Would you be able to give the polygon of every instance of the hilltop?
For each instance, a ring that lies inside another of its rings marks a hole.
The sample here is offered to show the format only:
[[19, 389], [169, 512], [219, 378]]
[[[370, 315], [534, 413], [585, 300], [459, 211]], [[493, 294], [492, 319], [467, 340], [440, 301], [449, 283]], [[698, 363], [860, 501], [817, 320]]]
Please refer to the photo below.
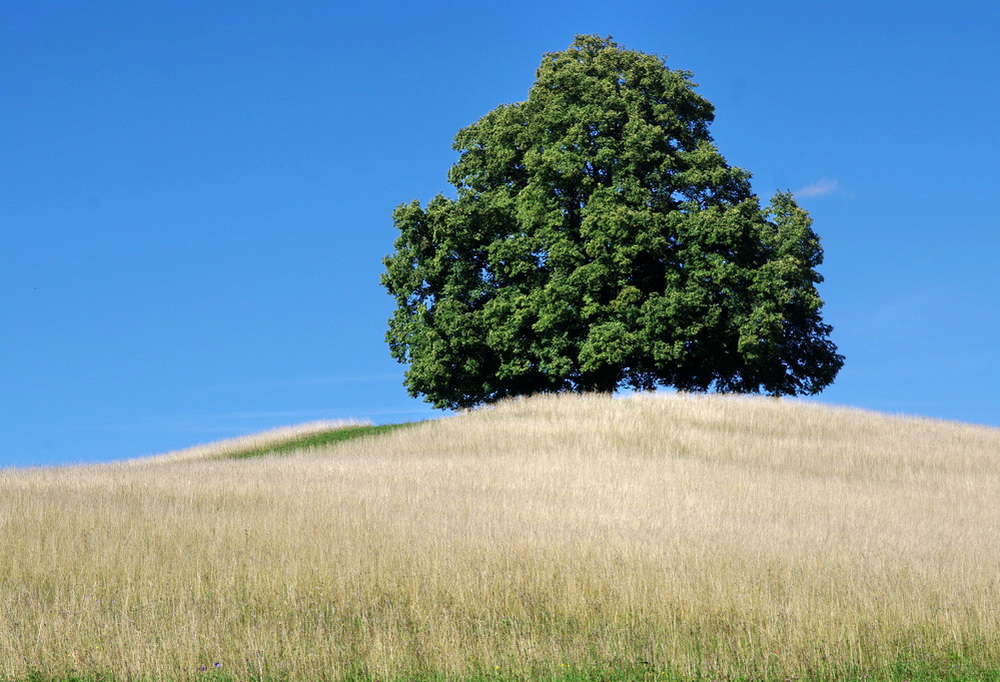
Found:
[[[0, 471], [0, 679], [114, 676], [119, 679], [420, 679], [862, 679], [1000, 679], [1000, 575], [1000, 429], [886, 415], [778, 399], [674, 395], [624, 398], [561, 396], [509, 401], [475, 412], [283, 453], [234, 460], [235, 444], [109, 465]], [[326, 424], [263, 439], [271, 445], [358, 424]]]

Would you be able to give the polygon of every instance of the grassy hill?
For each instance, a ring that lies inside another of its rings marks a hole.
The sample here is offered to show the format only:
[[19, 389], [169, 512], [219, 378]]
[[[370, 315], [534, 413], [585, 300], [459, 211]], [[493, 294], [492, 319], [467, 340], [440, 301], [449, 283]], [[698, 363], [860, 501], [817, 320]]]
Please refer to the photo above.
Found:
[[769, 399], [679, 396], [618, 398], [563, 396], [507, 402], [493, 408], [384, 432], [349, 424], [327, 424], [111, 465], [0, 471], [0, 679], [382, 679], [737, 680], [1000, 679], [1000, 430]]

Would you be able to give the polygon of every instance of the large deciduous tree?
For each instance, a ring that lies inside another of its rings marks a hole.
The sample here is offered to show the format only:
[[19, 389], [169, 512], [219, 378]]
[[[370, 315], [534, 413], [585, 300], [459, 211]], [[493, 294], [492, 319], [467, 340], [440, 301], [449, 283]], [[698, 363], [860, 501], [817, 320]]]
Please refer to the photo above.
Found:
[[545, 55], [526, 101], [498, 107], [458, 133], [453, 146], [461, 154], [449, 174], [456, 198], [439, 195], [423, 207], [416, 201], [398, 206], [392, 215], [399, 234], [381, 281], [398, 303], [386, 336], [394, 359], [409, 365], [404, 381], [410, 393], [443, 408], [467, 407], [509, 396], [565, 390], [609, 392], [623, 385], [645, 390], [664, 385], [692, 391], [761, 392], [772, 395], [815, 394], [831, 383], [843, 363], [820, 315], [822, 302], [817, 292], [822, 251], [810, 219], [789, 193], [779, 193], [764, 208], [751, 189], [748, 171], [728, 165], [708, 134], [714, 107], [696, 92], [690, 73], [669, 69], [658, 56], [624, 49], [609, 38], [579, 35], [568, 50]]

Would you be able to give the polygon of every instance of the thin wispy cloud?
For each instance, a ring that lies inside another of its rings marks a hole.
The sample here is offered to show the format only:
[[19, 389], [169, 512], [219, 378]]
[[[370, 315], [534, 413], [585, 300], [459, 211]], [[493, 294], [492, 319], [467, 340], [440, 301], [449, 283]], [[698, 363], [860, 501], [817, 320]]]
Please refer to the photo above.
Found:
[[321, 377], [305, 379], [292, 379], [272, 382], [270, 385], [275, 386], [297, 386], [320, 385], [354, 384], [382, 382], [391, 380], [402, 381], [403, 374], [400, 370], [399, 372], [378, 374], [332, 377]]
[[129, 419], [119, 420], [109, 420], [99, 425], [101, 431], [140, 433], [186, 432], [191, 433], [224, 433], [266, 428], [276, 422], [291, 423], [324, 419], [349, 418], [347, 407], [326, 409], [275, 411], [209, 413], [201, 414], [180, 414], [144, 417], [140, 420]]
[[346, 420], [363, 420], [379, 421], [383, 418], [401, 416], [415, 416], [426, 418], [448, 415], [449, 411], [430, 412], [429, 406], [388, 408], [369, 406], [348, 405], [321, 409], [231, 412], [168, 415], [147, 417], [137, 420], [132, 419], [108, 420], [95, 427], [102, 432], [125, 433], [170, 433], [222, 435], [229, 436], [263, 430], [277, 426], [313, 421]]
[[840, 188], [839, 182], [834, 179], [828, 179], [824, 178], [816, 182], [807, 185], [793, 192], [794, 195], [799, 198], [805, 198], [825, 196], [837, 192]]

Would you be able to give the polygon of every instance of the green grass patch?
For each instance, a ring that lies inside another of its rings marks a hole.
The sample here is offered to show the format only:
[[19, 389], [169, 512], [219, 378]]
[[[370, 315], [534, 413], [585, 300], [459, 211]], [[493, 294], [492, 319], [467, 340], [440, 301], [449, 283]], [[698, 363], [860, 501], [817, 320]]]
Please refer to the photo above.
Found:
[[291, 440], [260, 448], [252, 449], [227, 455], [228, 459], [244, 459], [265, 456], [285, 454], [298, 450], [328, 446], [365, 437], [382, 435], [403, 428], [410, 427], [422, 422], [405, 422], [393, 424], [349, 426], [328, 431], [310, 434], [295, 438]]

